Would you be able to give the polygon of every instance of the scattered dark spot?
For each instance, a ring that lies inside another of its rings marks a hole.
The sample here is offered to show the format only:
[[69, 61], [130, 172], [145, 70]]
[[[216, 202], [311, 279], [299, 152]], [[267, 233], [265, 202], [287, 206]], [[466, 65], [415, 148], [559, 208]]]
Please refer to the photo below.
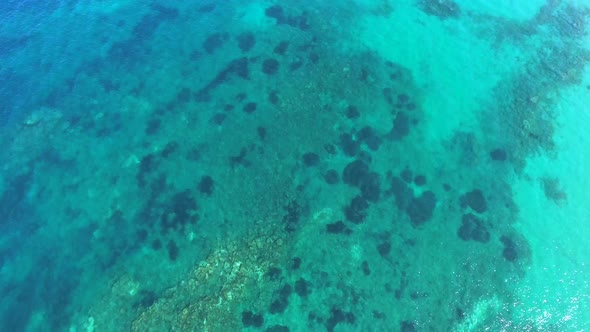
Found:
[[507, 236], [502, 235], [500, 239], [503, 244], [504, 247], [502, 253], [503, 257], [507, 260], [511, 262], [512, 262], [516, 261], [519, 257], [517, 248], [516, 244], [512, 239]]
[[274, 49], [274, 53], [277, 54], [281, 55], [285, 55], [289, 45], [289, 42], [287, 41], [281, 41]]
[[243, 106], [243, 110], [244, 112], [249, 114], [255, 112], [257, 108], [257, 104], [254, 102], [249, 102]]
[[156, 239], [154, 240], [153, 240], [151, 245], [153, 250], [158, 250], [162, 248], [162, 244], [160, 240]]
[[292, 261], [292, 266], [290, 267], [294, 270], [298, 270], [300, 268], [301, 264], [301, 258], [297, 257], [294, 257]]
[[146, 177], [147, 175], [155, 170], [156, 164], [155, 159], [153, 154], [146, 154], [141, 160], [139, 164], [139, 166], [138, 173], [136, 177], [139, 186], [142, 187], [146, 184]]
[[210, 3], [210, 4], [203, 5], [198, 8], [198, 11], [202, 13], [207, 13], [211, 12], [215, 9], [216, 5], [214, 3]]
[[211, 35], [203, 42], [202, 46], [208, 54], [212, 54], [214, 52], [219, 48], [222, 47], [225, 42], [229, 38], [227, 33], [215, 33]]
[[363, 222], [367, 215], [367, 210], [369, 206], [367, 200], [363, 197], [359, 195], [353, 198], [350, 203], [345, 209], [345, 215], [348, 220], [356, 224], [359, 224]]
[[474, 240], [478, 242], [485, 243], [489, 241], [490, 235], [485, 226], [482, 219], [471, 213], [469, 213], [462, 216], [462, 224], [457, 233], [460, 238], [464, 241]]
[[261, 140], [265, 140], [267, 135], [267, 131], [266, 128], [262, 127], [257, 127], [257, 133], [259, 137]]
[[331, 314], [326, 323], [326, 327], [328, 332], [333, 332], [336, 326], [341, 323], [354, 324], [356, 321], [354, 314], [350, 312], [345, 312], [340, 309], [332, 307]]
[[237, 36], [238, 47], [239, 47], [241, 51], [246, 52], [247, 52], [255, 45], [256, 41], [254, 34], [250, 32], [244, 32]]
[[289, 65], [289, 69], [290, 71], [294, 71], [302, 67], [303, 65], [303, 61], [299, 57], [295, 57], [297, 58], [292, 59]]
[[443, 20], [449, 18], [456, 18], [462, 13], [458, 4], [451, 0], [419, 0], [418, 5], [421, 10], [427, 14], [432, 16], [436, 16]]
[[240, 150], [240, 151], [239, 155], [230, 157], [230, 166], [233, 167], [238, 166], [236, 165], [241, 165], [245, 167], [248, 167], [252, 164], [246, 158], [247, 153], [247, 149], [245, 147]]
[[247, 99], [248, 97], [248, 95], [246, 93], [242, 92], [240, 93], [238, 93], [234, 98], [236, 102], [240, 103]]
[[341, 221], [337, 221], [339, 222], [331, 223], [326, 225], [326, 229], [327, 233], [333, 234], [337, 234], [344, 233], [348, 231], [349, 231], [345, 224]]
[[337, 171], [333, 169], [331, 169], [327, 171], [324, 176], [324, 180], [329, 184], [335, 184], [339, 182], [339, 175]]
[[385, 257], [390, 254], [391, 248], [391, 243], [389, 242], [383, 242], [377, 246], [378, 253], [379, 253], [381, 257]]
[[272, 5], [274, 6], [268, 7], [265, 11], [265, 15], [268, 17], [274, 18], [276, 19], [278, 24], [279, 24], [285, 20], [285, 15], [281, 6], [277, 5]]
[[452, 188], [448, 183], [444, 183], [443, 185], [443, 189], [447, 192], [449, 192]]
[[178, 102], [183, 103], [187, 103], [190, 101], [191, 97], [191, 92], [189, 88], [184, 87], [181, 90], [178, 94], [176, 98]]
[[157, 119], [151, 119], [148, 123], [146, 127], [145, 133], [151, 136], [157, 134], [161, 126], [161, 120]]
[[174, 195], [165, 210], [160, 219], [163, 233], [169, 230], [177, 230], [182, 231], [187, 224], [191, 224], [197, 222], [198, 216], [194, 213], [197, 211], [198, 207], [189, 190], [185, 190]]
[[468, 192], [460, 197], [460, 204], [462, 208], [470, 207], [473, 210], [478, 213], [484, 213], [487, 209], [487, 205], [486, 200], [481, 190], [475, 189], [469, 192]]
[[364, 275], [367, 276], [371, 274], [371, 270], [370, 269], [367, 261], [366, 260], [362, 262], [361, 267]]
[[384, 97], [388, 104], [392, 105], [393, 103], [393, 92], [391, 88], [384, 88], [382, 91], [382, 93]]
[[373, 310], [373, 317], [376, 319], [386, 319], [386, 316], [384, 312], [376, 311], [378, 310]]
[[233, 74], [243, 79], [249, 80], [249, 65], [247, 57], [241, 57], [243, 58], [236, 59], [230, 62], [223, 70], [219, 72], [215, 78], [199, 91], [195, 93], [195, 100], [199, 102], [207, 102], [211, 100], [211, 91], [230, 79]]
[[348, 156], [355, 156], [360, 150], [360, 142], [356, 141], [351, 134], [345, 133], [340, 136], [340, 140], [339, 144], [343, 152]]
[[286, 284], [281, 289], [278, 295], [278, 298], [273, 301], [270, 306], [269, 312], [272, 314], [276, 314], [281, 313], [285, 311], [289, 303], [288, 300], [292, 292], [292, 289], [290, 285]]
[[421, 196], [412, 199], [412, 200], [406, 209], [408, 215], [414, 226], [418, 226], [431, 219], [433, 214], [434, 209], [436, 205], [436, 198], [435, 194], [431, 191], [425, 191]]
[[292, 232], [296, 230], [296, 227], [299, 221], [301, 216], [302, 210], [301, 206], [295, 201], [291, 201], [285, 208], [287, 213], [283, 216], [282, 220], [285, 225], [285, 231]]
[[413, 174], [411, 170], [407, 168], [405, 168], [401, 173], [400, 175], [403, 180], [407, 183], [411, 183], [412, 182]]
[[334, 145], [332, 144], [327, 144], [325, 145], [324, 146], [324, 150], [328, 153], [332, 155], [336, 154], [336, 149]]
[[264, 322], [264, 317], [260, 314], [255, 314], [250, 311], [246, 311], [242, 312], [242, 322], [244, 327], [256, 327], [258, 328], [262, 326]]
[[176, 244], [173, 240], [169, 240], [168, 244], [167, 245], [168, 254], [169, 258], [171, 261], [175, 261], [178, 257], [179, 253], [179, 249]]
[[456, 307], [455, 310], [455, 316], [458, 321], [462, 321], [465, 317], [465, 313], [464, 310], [459, 307]]
[[148, 236], [148, 234], [147, 230], [143, 229], [141, 229], [137, 231], [137, 237], [138, 241], [142, 242], [146, 240]]
[[263, 67], [263, 72], [268, 75], [275, 75], [279, 68], [279, 63], [277, 60], [273, 59], [267, 59], [263, 61], [262, 69]]
[[308, 152], [303, 155], [303, 161], [305, 166], [309, 167], [316, 166], [318, 165], [320, 161], [320, 157], [316, 153]]
[[187, 152], [186, 157], [187, 159], [193, 161], [199, 161], [201, 157], [201, 153], [199, 149], [197, 148], [192, 148]]
[[567, 195], [561, 187], [560, 183], [558, 178], [554, 177], [541, 177], [541, 183], [543, 188], [544, 194], [546, 198], [551, 200], [558, 204], [559, 204], [567, 200]]
[[304, 279], [300, 278], [295, 282], [294, 286], [296, 294], [303, 298], [307, 297], [311, 292], [310, 287], [310, 283]]
[[397, 208], [404, 211], [413, 199], [413, 193], [408, 184], [403, 181], [398, 177], [393, 177], [391, 181], [391, 190], [395, 198], [395, 201]]
[[137, 295], [137, 300], [133, 303], [133, 307], [136, 308], [148, 308], [155, 303], [158, 298], [155, 292], [146, 290], [141, 290]]
[[403, 320], [400, 324], [400, 332], [418, 332], [416, 324], [414, 322]]
[[409, 119], [405, 112], [398, 112], [394, 121], [392, 130], [390, 136], [395, 140], [400, 140], [409, 134]]
[[287, 326], [279, 325], [274, 325], [265, 329], [265, 332], [288, 332], [290, 331], [288, 327]]
[[353, 106], [349, 106], [346, 110], [345, 114], [348, 119], [356, 119], [360, 116], [360, 112], [359, 112], [357, 107]]
[[217, 113], [211, 118], [211, 122], [217, 125], [222, 125], [223, 121], [224, 122], [227, 117], [228, 116], [224, 113]]
[[501, 149], [495, 149], [489, 153], [492, 160], [497, 161], [505, 161], [507, 158], [507, 154], [505, 150]]
[[356, 135], [358, 140], [366, 144], [369, 149], [373, 151], [379, 150], [378, 149], [381, 144], [381, 139], [371, 127], [367, 126], [365, 126]]
[[280, 269], [276, 267], [271, 267], [265, 275], [269, 280], [274, 281], [278, 280], [281, 276], [282, 272], [281, 269]]
[[177, 151], [179, 146], [178, 142], [172, 141], [168, 143], [167, 143], [163, 150], [161, 152], [161, 156], [165, 158], [169, 157], [172, 154]]
[[366, 199], [367, 201], [375, 203], [375, 202], [379, 201], [380, 195], [380, 175], [374, 172], [370, 172], [368, 175], [363, 178], [359, 188], [361, 191], [362, 197]]
[[309, 55], [309, 59], [313, 64], [317, 64], [318, 63], [320, 58], [318, 54], [316, 53], [312, 53]]
[[270, 103], [276, 106], [279, 104], [279, 99], [277, 91], [274, 91], [274, 90], [269, 93], [269, 97], [268, 98]]
[[206, 175], [207, 176], [202, 176], [198, 186], [199, 186], [199, 191], [204, 194], [208, 196], [209, 196], [213, 193], [214, 187], [214, 181], [210, 176]]
[[230, 112], [234, 110], [235, 106], [231, 104], [225, 104], [223, 110], [226, 112]]
[[361, 160], [355, 160], [350, 163], [344, 168], [342, 178], [344, 183], [353, 186], [358, 187], [362, 184], [364, 180], [369, 174], [369, 168], [367, 164]]
[[419, 186], [423, 186], [427, 183], [426, 178], [424, 175], [417, 175], [414, 179], [414, 181], [415, 185]]
[[398, 103], [404, 104], [408, 102], [409, 100], [409, 96], [406, 94], [400, 93], [402, 94], [398, 94], [397, 99]]

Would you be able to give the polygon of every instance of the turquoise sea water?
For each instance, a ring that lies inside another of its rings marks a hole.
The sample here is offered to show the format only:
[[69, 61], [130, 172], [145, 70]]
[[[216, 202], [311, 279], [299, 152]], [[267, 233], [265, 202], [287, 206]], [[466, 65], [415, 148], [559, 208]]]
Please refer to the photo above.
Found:
[[351, 0], [339, 1], [147, 1], [3, 0], [0, 6], [0, 331], [590, 331], [590, 174], [590, 65], [590, 6], [584, 1]]

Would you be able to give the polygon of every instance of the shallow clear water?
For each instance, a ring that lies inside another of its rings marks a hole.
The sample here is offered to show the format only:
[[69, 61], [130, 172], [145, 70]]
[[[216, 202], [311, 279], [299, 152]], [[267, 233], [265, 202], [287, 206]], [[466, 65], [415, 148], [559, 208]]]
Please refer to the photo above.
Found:
[[362, 0], [334, 2], [180, 1], [42, 1], [11, 0], [0, 3], [0, 318], [1, 331], [590, 331], [590, 247], [589, 176], [590, 70], [589, 7], [584, 1], [390, 1]]

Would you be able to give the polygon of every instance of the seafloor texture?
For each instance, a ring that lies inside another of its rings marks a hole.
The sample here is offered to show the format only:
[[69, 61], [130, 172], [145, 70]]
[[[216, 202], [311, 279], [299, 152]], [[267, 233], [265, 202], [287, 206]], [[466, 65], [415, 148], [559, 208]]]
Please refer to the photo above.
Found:
[[582, 1], [361, 0], [331, 1], [40, 1], [10, 0], [0, 2], [0, 331], [590, 331], [590, 247], [589, 178], [590, 71], [589, 6]]

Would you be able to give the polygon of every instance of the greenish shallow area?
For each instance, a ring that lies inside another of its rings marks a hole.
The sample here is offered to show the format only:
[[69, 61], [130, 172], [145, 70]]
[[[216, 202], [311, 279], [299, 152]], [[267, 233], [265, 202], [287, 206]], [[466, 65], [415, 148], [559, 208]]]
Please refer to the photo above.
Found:
[[342, 1], [44, 1], [6, 0], [0, 4], [0, 331], [590, 331], [590, 213], [589, 209], [590, 119], [590, 6], [583, 1], [352, 0]]

